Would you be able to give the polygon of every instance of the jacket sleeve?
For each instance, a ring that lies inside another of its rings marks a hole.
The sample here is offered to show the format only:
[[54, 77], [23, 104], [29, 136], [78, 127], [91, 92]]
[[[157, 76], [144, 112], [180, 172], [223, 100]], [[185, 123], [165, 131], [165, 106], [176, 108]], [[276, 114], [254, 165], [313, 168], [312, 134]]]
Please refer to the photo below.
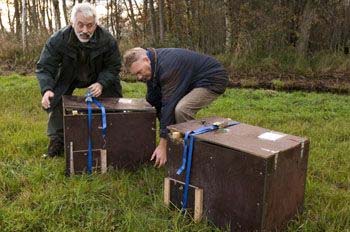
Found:
[[166, 127], [170, 125], [175, 123], [175, 108], [179, 101], [190, 91], [191, 81], [193, 70], [192, 64], [183, 60], [177, 59], [173, 59], [163, 66], [164, 72], [159, 76], [162, 88], [162, 102], [160, 116], [160, 137], [166, 138], [168, 131]]
[[98, 75], [97, 82], [101, 84], [104, 88], [113, 84], [117, 78], [119, 81], [119, 74], [121, 66], [121, 59], [119, 50], [117, 42], [113, 39], [111, 39], [109, 46], [109, 48], [104, 55], [103, 62], [103, 69]]
[[59, 66], [62, 61], [62, 57], [59, 53], [55, 47], [55, 41], [54, 37], [51, 37], [47, 42], [44, 47], [42, 51], [38, 62], [37, 63], [36, 71], [36, 76], [39, 82], [40, 87], [42, 96], [47, 90], [53, 90], [55, 86], [57, 79], [56, 81]]
[[146, 98], [147, 102], [156, 108], [157, 116], [160, 121], [161, 113], [161, 104], [162, 106], [161, 99], [161, 91], [159, 85], [153, 85], [155, 84], [151, 81], [149, 81], [145, 84], [147, 84], [147, 91]]

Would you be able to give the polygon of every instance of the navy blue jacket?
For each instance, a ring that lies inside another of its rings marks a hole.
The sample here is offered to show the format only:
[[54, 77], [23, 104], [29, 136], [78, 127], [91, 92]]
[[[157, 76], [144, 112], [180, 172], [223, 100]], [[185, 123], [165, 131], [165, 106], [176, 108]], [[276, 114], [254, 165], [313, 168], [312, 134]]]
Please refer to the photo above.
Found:
[[228, 75], [225, 69], [217, 60], [210, 56], [201, 54], [193, 51], [177, 48], [161, 48], [159, 49], [147, 49], [147, 54], [151, 61], [152, 73], [152, 78], [147, 83], [147, 94], [146, 98], [148, 102], [156, 108], [158, 117], [160, 121], [160, 137], [165, 138], [168, 132], [166, 128], [167, 126], [175, 123], [175, 116], [174, 111], [177, 104], [182, 98], [194, 88], [203, 87], [208, 89], [218, 94], [222, 94], [225, 90], [228, 83]]

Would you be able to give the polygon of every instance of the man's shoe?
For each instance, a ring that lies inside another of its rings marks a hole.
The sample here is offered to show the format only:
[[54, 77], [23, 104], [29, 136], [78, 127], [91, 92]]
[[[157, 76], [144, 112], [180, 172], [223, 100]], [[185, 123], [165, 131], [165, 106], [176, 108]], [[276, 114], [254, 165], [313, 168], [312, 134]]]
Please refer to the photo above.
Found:
[[63, 155], [64, 150], [64, 146], [63, 139], [59, 138], [51, 138], [50, 141], [48, 148], [48, 153], [44, 156], [47, 157], [54, 157]]

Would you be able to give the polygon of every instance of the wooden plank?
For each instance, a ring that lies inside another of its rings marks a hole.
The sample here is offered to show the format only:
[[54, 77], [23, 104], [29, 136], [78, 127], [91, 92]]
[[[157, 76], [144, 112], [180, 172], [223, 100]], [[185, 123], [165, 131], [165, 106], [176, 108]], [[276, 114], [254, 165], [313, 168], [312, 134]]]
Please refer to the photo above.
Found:
[[100, 151], [101, 167], [101, 173], [106, 173], [107, 171], [107, 150], [105, 149], [101, 149]]
[[165, 179], [164, 177], [164, 203], [168, 208], [170, 205], [170, 178], [166, 177]]
[[[108, 98], [100, 98], [96, 99], [105, 106], [106, 112], [121, 112], [125, 110], [132, 111], [148, 111], [155, 112], [155, 108], [150, 105], [145, 99], [141, 98], [115, 98], [110, 97]], [[63, 108], [65, 109], [65, 113], [74, 113], [69, 111], [75, 110], [78, 114], [80, 110], [87, 111], [87, 105], [85, 101], [85, 97], [79, 96], [70, 96], [66, 95], [62, 97], [63, 101]], [[91, 108], [94, 110], [99, 110], [98, 106], [92, 103]]]
[[200, 222], [203, 216], [203, 189], [197, 188], [195, 190], [195, 199], [194, 216], [194, 220], [196, 223]]
[[74, 175], [74, 163], [73, 148], [73, 142], [70, 142], [70, 175]]

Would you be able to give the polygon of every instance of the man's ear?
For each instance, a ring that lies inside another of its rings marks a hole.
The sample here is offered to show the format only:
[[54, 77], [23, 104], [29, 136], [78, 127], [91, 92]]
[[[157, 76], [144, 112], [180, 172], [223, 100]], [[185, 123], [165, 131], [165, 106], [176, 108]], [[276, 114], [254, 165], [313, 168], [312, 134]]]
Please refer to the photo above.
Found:
[[149, 58], [147, 57], [149, 56], [145, 56], [141, 59], [144, 61], [148, 63], [150, 63], [151, 62]]

